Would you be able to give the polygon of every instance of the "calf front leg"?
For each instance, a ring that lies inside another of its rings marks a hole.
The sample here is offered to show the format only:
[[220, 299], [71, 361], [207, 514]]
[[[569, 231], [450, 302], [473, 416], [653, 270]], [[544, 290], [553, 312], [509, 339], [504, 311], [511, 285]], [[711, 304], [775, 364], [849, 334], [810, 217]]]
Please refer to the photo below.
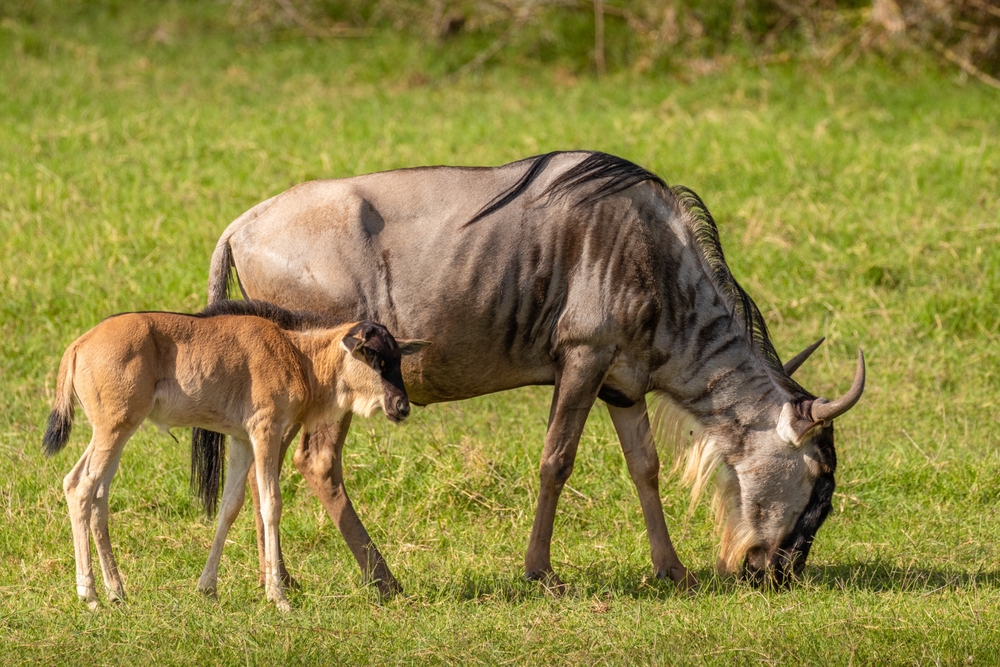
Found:
[[[278, 458], [282, 448], [282, 434], [278, 432], [254, 437], [254, 458], [261, 503], [261, 512], [264, 525], [264, 536], [266, 561], [266, 595], [268, 600], [275, 603], [279, 611], [290, 611], [290, 606], [286, 598], [278, 568], [279, 555], [278, 550], [278, 538], [282, 504], [278, 475], [280, 466]], [[242, 476], [239, 484], [242, 488]]]
[[[264, 525], [260, 509], [260, 496], [255, 469], [250, 469], [247, 475], [247, 481], [250, 489], [254, 513], [259, 570], [259, 586], [266, 587], [266, 559], [264, 537]], [[278, 570], [283, 585], [287, 588], [300, 589], [300, 584], [290, 574], [286, 568], [279, 533], [277, 537], [278, 559]], [[282, 446], [279, 458], [279, 471], [285, 457], [288, 447], [299, 431], [300, 425], [296, 425], [289, 433]]]
[[554, 587], [562, 588], [563, 584], [552, 569], [550, 552], [554, 520], [558, 498], [572, 471], [579, 442], [587, 417], [610, 365], [611, 351], [597, 350], [587, 347], [578, 347], [567, 350], [557, 374], [547, 433], [540, 465], [540, 488], [537, 509], [525, 558], [525, 576], [530, 580], [540, 580]]
[[294, 463], [318, 497], [337, 526], [360, 567], [364, 581], [374, 583], [381, 597], [387, 598], [403, 590], [391, 573], [383, 557], [373, 542], [354, 509], [344, 486], [342, 452], [352, 417], [348, 412], [339, 423], [321, 426], [303, 436], [294, 456]]
[[670, 578], [683, 591], [697, 586], [697, 580], [679, 560], [670, 539], [665, 522], [658, 486], [658, 476], [660, 464], [650, 429], [646, 403], [643, 399], [630, 408], [619, 408], [608, 404], [608, 409], [620, 441], [630, 475], [636, 487], [650, 543], [652, 560], [657, 579]]

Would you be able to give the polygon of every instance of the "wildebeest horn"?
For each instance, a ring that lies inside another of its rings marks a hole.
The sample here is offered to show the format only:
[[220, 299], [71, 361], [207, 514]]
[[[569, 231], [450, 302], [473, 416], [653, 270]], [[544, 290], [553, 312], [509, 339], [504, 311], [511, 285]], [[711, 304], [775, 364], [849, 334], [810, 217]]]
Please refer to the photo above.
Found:
[[857, 403], [863, 393], [865, 382], [865, 363], [863, 353], [859, 348], [858, 363], [853, 385], [845, 395], [831, 402], [822, 403], [816, 402], [812, 405], [811, 416], [817, 422], [831, 420], [845, 413]]
[[821, 338], [803, 350], [790, 360], [784, 364], [783, 368], [786, 374], [790, 376], [798, 369], [825, 340], [825, 336]]

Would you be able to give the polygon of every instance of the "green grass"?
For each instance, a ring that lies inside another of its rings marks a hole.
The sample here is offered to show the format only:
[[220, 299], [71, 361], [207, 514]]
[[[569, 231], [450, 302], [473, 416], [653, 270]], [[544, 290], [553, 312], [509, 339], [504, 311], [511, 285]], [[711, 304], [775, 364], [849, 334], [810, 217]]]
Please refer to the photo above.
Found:
[[[891, 67], [863, 57], [856, 64], [735, 65], [708, 76], [614, 74], [600, 81], [565, 67], [498, 66], [441, 87], [426, 84], [463, 60], [456, 53], [381, 34], [360, 40], [259, 42], [232, 34], [220, 20], [226, 7], [167, 4], [146, 10], [120, 3], [66, 20], [4, 19], [0, 27], [0, 526], [0, 663], [530, 662], [863, 664], [991, 664], [1000, 662], [1000, 339], [1000, 94], [956, 80], [918, 57]], [[59, 359], [67, 344], [110, 312], [144, 309], [196, 310], [203, 304], [210, 251], [224, 227], [248, 207], [302, 180], [424, 164], [497, 164], [547, 150], [581, 147], [617, 153], [700, 193], [718, 219], [729, 264], [766, 314], [777, 349], [787, 356], [823, 334], [829, 342], [800, 372], [803, 384], [823, 396], [847, 389], [858, 345], [869, 359], [869, 383], [862, 403], [838, 423], [838, 485], [834, 511], [818, 536], [803, 583], [786, 592], [762, 592], [711, 576], [716, 541], [705, 502], [689, 513], [687, 492], [671, 477], [661, 483], [668, 525], [681, 557], [706, 584], [690, 598], [651, 576], [642, 516], [605, 410], [595, 408], [558, 513], [553, 556], [571, 591], [558, 599], [521, 579], [550, 390], [534, 388], [418, 410], [402, 428], [378, 419], [356, 421], [346, 448], [348, 484], [356, 506], [407, 593], [385, 604], [375, 600], [331, 521], [290, 464], [283, 473], [285, 554], [305, 588], [291, 597], [294, 613], [283, 616], [262, 600], [249, 512], [239, 518], [224, 556], [217, 604], [194, 592], [213, 531], [188, 493], [187, 446], [146, 428], [128, 444], [112, 493], [112, 537], [130, 596], [127, 604], [91, 615], [75, 598], [71, 536], [60, 483], [90, 438], [82, 415], [66, 452], [45, 461], [39, 447]]]

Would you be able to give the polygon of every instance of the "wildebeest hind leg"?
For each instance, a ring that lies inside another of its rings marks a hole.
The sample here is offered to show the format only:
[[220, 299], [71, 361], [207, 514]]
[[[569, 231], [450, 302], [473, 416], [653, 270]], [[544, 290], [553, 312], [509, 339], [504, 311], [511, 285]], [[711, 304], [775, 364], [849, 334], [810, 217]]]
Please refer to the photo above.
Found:
[[[247, 478], [251, 494], [255, 522], [259, 569], [259, 585], [262, 587], [266, 586], [266, 558], [264, 540], [264, 525], [260, 510], [260, 498], [255, 469], [251, 469], [248, 473]], [[278, 562], [279, 572], [284, 588], [300, 589], [300, 583], [289, 574], [284, 561], [279, 533], [276, 537], [279, 557]], [[296, 425], [289, 433], [282, 446], [279, 458], [279, 466], [284, 460], [288, 447], [298, 433], [300, 425]]]
[[628, 409], [608, 405], [608, 409], [618, 435], [630, 475], [636, 487], [642, 509], [650, 543], [653, 566], [658, 578], [671, 578], [683, 591], [697, 586], [697, 580], [679, 560], [670, 539], [665, 522], [658, 486], [658, 476], [660, 464], [651, 433], [646, 404], [644, 398]]
[[553, 587], [562, 588], [562, 583], [552, 569], [550, 551], [554, 520], [558, 498], [572, 471], [579, 442], [587, 417], [609, 367], [612, 352], [577, 346], [567, 351], [557, 374], [548, 428], [540, 465], [540, 488], [537, 508], [525, 560], [525, 576], [530, 580], [540, 580]]
[[380, 595], [385, 599], [403, 590], [391, 573], [383, 557], [373, 542], [354, 509], [345, 489], [342, 462], [342, 452], [352, 417], [351, 413], [347, 413], [338, 424], [321, 426], [303, 436], [294, 456], [294, 463], [318, 497], [337, 526], [360, 567], [365, 581], [374, 583]]

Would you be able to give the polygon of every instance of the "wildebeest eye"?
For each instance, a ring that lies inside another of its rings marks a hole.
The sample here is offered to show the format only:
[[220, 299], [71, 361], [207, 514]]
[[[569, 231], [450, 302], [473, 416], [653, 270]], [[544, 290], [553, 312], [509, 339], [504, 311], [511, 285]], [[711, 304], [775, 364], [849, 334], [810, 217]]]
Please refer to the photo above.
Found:
[[384, 359], [379, 359], [378, 364], [379, 369], [380, 371], [384, 371], [386, 367], [386, 363]]

